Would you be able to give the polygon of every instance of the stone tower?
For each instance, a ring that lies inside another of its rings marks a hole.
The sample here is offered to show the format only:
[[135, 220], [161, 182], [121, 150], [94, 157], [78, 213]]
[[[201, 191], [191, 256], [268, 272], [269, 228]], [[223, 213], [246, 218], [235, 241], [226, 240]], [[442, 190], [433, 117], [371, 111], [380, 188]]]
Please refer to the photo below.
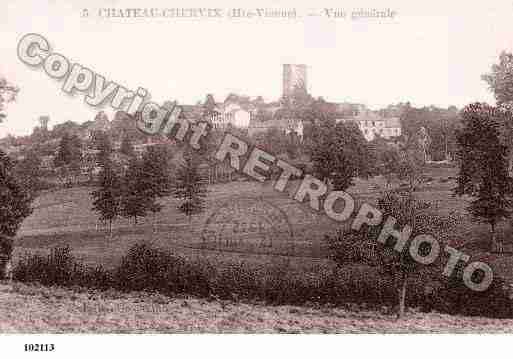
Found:
[[283, 64], [283, 96], [290, 96], [297, 90], [307, 92], [307, 66], [303, 64]]

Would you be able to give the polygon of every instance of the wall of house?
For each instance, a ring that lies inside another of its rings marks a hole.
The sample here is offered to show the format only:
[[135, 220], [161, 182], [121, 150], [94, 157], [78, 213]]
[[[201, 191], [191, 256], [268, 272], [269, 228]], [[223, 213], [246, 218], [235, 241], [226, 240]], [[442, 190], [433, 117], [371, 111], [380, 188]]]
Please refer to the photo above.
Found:
[[249, 127], [250, 119], [251, 115], [250, 112], [241, 109], [233, 112], [233, 116], [230, 122], [233, 126], [241, 128], [245, 128], [245, 129]]

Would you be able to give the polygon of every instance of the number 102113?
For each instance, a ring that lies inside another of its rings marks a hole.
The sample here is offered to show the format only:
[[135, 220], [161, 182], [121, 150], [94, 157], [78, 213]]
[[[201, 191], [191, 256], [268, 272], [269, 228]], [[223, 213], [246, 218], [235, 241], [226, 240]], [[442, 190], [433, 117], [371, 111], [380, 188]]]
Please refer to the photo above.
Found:
[[25, 352], [51, 352], [55, 350], [55, 345], [53, 344], [25, 344], [24, 346]]

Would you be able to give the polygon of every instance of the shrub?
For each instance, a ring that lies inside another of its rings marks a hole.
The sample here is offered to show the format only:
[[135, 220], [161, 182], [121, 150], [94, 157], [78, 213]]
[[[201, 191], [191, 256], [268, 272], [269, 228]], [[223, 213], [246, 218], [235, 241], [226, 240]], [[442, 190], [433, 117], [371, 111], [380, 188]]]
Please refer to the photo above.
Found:
[[76, 285], [94, 288], [109, 288], [112, 284], [110, 275], [102, 266], [92, 267], [86, 266], [77, 261], [71, 253], [69, 246], [52, 248], [50, 254], [46, 256], [39, 254], [28, 255], [21, 259], [15, 266], [13, 270], [13, 279], [22, 282], [36, 282], [45, 285], [71, 286]]
[[115, 270], [113, 275], [116, 288], [125, 291], [137, 291], [144, 290], [159, 291], [165, 294], [185, 293], [202, 296], [208, 296], [210, 292], [208, 274], [211, 269], [208, 264], [192, 263], [181, 257], [175, 256], [168, 252], [154, 247], [146, 243], [135, 244], [122, 259], [119, 265]]
[[4, 235], [0, 235], [0, 279], [6, 278], [10, 276], [9, 269], [9, 264], [11, 260], [12, 256], [13, 248], [13, 238], [9, 236]]
[[[257, 267], [243, 262], [231, 264], [212, 262], [202, 259], [190, 260], [144, 243], [134, 245], [121, 260], [120, 264], [112, 271], [107, 271], [101, 266], [93, 267], [79, 263], [73, 256], [68, 247], [54, 248], [48, 256], [38, 254], [27, 256], [17, 263], [14, 270], [14, 279], [24, 282], [38, 282], [44, 285], [75, 286], [105, 290], [112, 288], [126, 292], [137, 291], [151, 291], [171, 296], [178, 294], [237, 301], [258, 301], [273, 305], [302, 305], [317, 304], [365, 306], [369, 308], [380, 309], [384, 306], [393, 307], [397, 301], [396, 284], [393, 277], [376, 267], [360, 263], [362, 257], [373, 256], [368, 247], [352, 247], [343, 243], [347, 241], [357, 243], [357, 238], [345, 235], [342, 241], [336, 241], [338, 251], [349, 251], [349, 255], [334, 258], [340, 265], [333, 269], [319, 266], [307, 273], [292, 270], [284, 261], [265, 267]], [[483, 315], [498, 317], [513, 317], [511, 302], [503, 281], [497, 279], [489, 289], [482, 293], [469, 291], [458, 276], [445, 281], [430, 295], [425, 294], [426, 283], [438, 280], [441, 272], [438, 268], [426, 268], [412, 274], [409, 280], [407, 305], [454, 314]]]
[[39, 254], [31, 255], [24, 258], [15, 266], [12, 277], [16, 280], [27, 282], [38, 282], [44, 285], [60, 285], [65, 286], [71, 284], [73, 275], [72, 274], [75, 268], [75, 260], [72, 255], [69, 247], [57, 247], [51, 250], [49, 256], [44, 256]]
[[466, 287], [462, 279], [463, 265], [458, 265], [452, 276], [448, 280], [444, 281], [442, 285], [434, 295], [432, 306], [435, 310], [452, 314], [458, 314], [472, 316], [483, 316], [499, 318], [511, 318], [513, 314], [512, 298], [510, 296], [510, 289], [508, 284], [500, 276], [495, 276], [492, 283], [489, 288], [482, 292], [474, 291]]
[[[396, 287], [399, 307], [399, 316], [404, 315], [404, 308], [412, 303], [418, 301], [418, 293], [423, 291], [418, 288], [432, 280], [432, 268], [440, 265], [440, 258], [428, 266], [416, 262], [408, 251], [410, 241], [418, 235], [432, 235], [438, 242], [445, 243], [452, 232], [455, 224], [455, 219], [451, 217], [442, 217], [432, 210], [432, 204], [415, 199], [412, 193], [395, 190], [386, 192], [379, 198], [377, 206], [383, 215], [383, 222], [378, 226], [365, 226], [358, 231], [350, 230], [345, 233], [339, 232], [334, 238], [327, 237], [329, 253], [331, 258], [339, 266], [349, 263], [360, 263], [376, 267], [383, 277], [389, 277], [392, 287]], [[411, 225], [411, 235], [399, 252], [394, 249], [397, 240], [388, 235], [383, 244], [378, 241], [379, 233], [390, 216], [395, 219], [397, 228], [402, 228], [407, 225]], [[430, 246], [419, 248], [425, 253], [430, 251]]]
[[169, 277], [175, 270], [178, 265], [177, 260], [169, 254], [143, 243], [135, 245], [129, 249], [128, 253], [122, 259], [114, 274], [116, 284], [120, 289], [137, 291], [147, 289], [151, 290], [162, 289], [168, 292], [172, 292], [172, 288], [176, 283], [169, 281]]
[[259, 283], [257, 274], [244, 263], [238, 263], [236, 264], [229, 264], [213, 272], [209, 282], [210, 295], [223, 299], [249, 299], [258, 298]]
[[82, 266], [77, 265], [74, 272], [73, 277], [73, 284], [76, 285], [89, 288], [94, 288], [104, 290], [114, 287], [114, 281], [111, 273], [103, 268], [103, 266], [99, 265], [94, 267], [81, 265]]

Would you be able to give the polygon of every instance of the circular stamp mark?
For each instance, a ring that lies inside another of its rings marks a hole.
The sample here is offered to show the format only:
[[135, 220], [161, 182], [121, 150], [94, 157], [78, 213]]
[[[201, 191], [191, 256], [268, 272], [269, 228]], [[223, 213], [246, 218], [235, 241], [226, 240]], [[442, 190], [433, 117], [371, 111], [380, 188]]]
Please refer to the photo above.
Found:
[[291, 243], [294, 235], [289, 221], [285, 212], [276, 206], [260, 198], [238, 198], [229, 201], [218, 207], [207, 219], [201, 233], [203, 244], [208, 247], [232, 249], [236, 248], [240, 249], [259, 248], [271, 248], [278, 242], [282, 243], [286, 241]]

